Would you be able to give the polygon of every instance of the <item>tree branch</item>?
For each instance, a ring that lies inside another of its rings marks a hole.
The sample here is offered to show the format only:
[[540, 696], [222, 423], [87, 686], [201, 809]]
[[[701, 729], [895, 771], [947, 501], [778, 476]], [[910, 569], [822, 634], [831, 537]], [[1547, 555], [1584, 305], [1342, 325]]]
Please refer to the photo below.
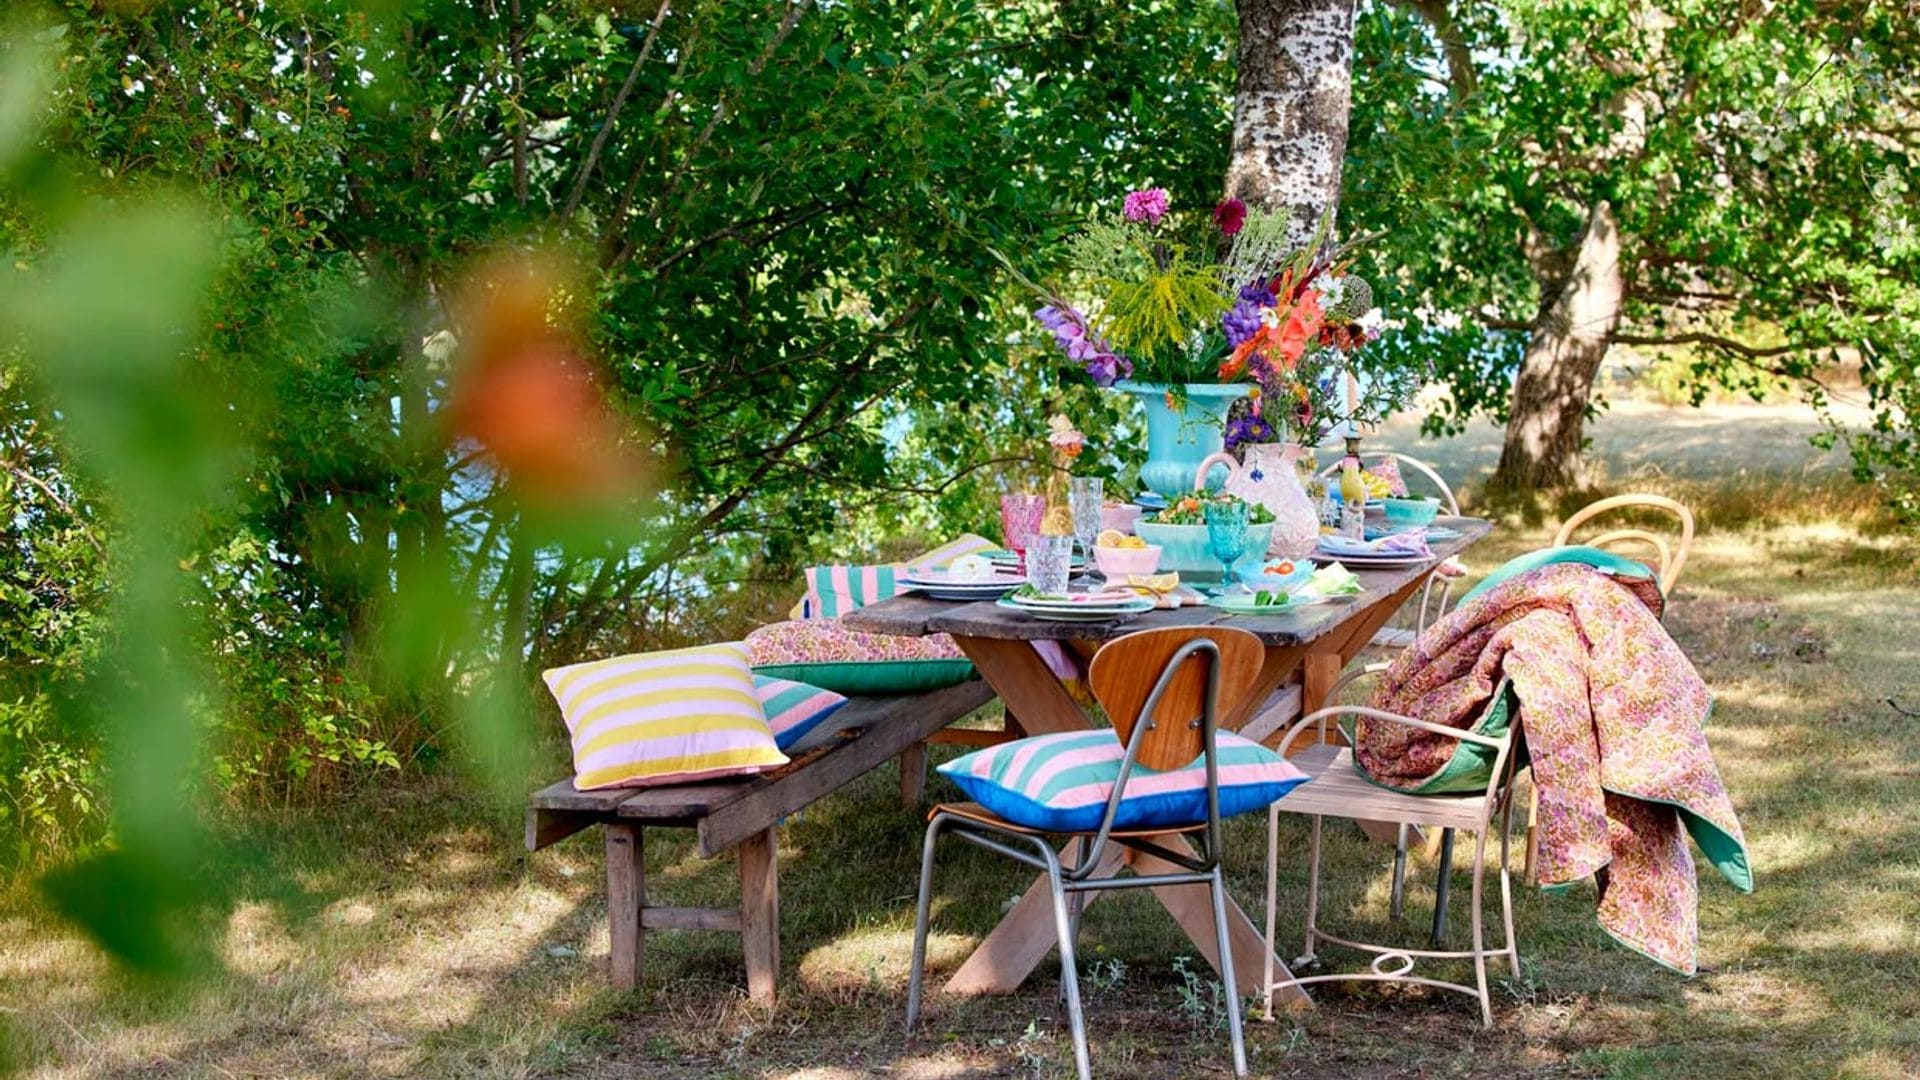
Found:
[[617, 93], [602, 124], [598, 130], [561, 214], [563, 219], [572, 217], [583, 197], [588, 183], [601, 157], [615, 121], [624, 108], [649, 56], [661, 26], [671, 7], [671, 0], [661, 0], [639, 53]]

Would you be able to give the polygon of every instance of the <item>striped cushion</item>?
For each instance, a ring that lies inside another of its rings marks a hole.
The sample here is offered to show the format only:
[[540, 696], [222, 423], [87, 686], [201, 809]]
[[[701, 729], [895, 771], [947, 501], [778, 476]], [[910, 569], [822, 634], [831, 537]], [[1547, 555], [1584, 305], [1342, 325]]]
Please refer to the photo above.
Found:
[[789, 619], [810, 619], [833, 618], [899, 594], [897, 579], [904, 567], [942, 567], [963, 555], [983, 553], [997, 548], [992, 542], [973, 534], [964, 534], [957, 539], [911, 559], [907, 563], [865, 566], [829, 565], [811, 567], [805, 574], [806, 594], [789, 614]]
[[778, 749], [747, 663], [747, 649], [741, 642], [632, 655], [548, 670], [542, 674], [571, 733], [577, 789], [642, 786], [761, 771], [789, 760]]
[[[1015, 740], [966, 755], [939, 767], [969, 798], [1008, 821], [1031, 828], [1064, 832], [1097, 830], [1125, 751], [1113, 729], [1095, 731], [1058, 733]], [[1115, 821], [1115, 828], [1182, 827], [1206, 820], [1206, 783], [1204, 757], [1180, 768], [1159, 773], [1137, 765], [1129, 778]], [[1272, 750], [1234, 734], [1220, 731], [1217, 736], [1221, 815], [1225, 817], [1266, 807], [1309, 778]]]
[[786, 751], [847, 702], [847, 698], [840, 694], [795, 680], [755, 675], [754, 684], [779, 750]]

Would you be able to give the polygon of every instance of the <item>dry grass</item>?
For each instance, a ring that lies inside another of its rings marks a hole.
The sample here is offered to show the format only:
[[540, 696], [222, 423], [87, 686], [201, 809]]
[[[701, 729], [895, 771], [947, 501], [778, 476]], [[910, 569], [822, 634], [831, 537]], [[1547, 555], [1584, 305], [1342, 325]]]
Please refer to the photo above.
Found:
[[[504, 1075], [839, 1078], [1064, 1075], [1072, 1069], [1049, 968], [1013, 999], [937, 1004], [925, 1034], [905, 1045], [899, 1026], [919, 836], [918, 817], [898, 809], [886, 769], [788, 824], [782, 839], [785, 998], [772, 1013], [745, 1003], [736, 945], [727, 935], [654, 935], [640, 993], [608, 991], [596, 837], [582, 836], [530, 859], [518, 852], [518, 817], [470, 798], [451, 780], [359, 799], [316, 815], [259, 817], [231, 825], [242, 846], [211, 869], [233, 884], [238, 906], [205, 915], [223, 967], [186, 985], [160, 989], [124, 980], [20, 889], [0, 896], [0, 1048], [27, 1075]], [[1590, 895], [1519, 897], [1525, 978], [1500, 984], [1497, 1031], [1482, 1033], [1465, 998], [1329, 990], [1311, 1015], [1249, 1028], [1260, 1075], [1909, 1076], [1920, 1070], [1920, 730], [1885, 701], [1920, 707], [1920, 548], [1849, 488], [1768, 482], [1656, 481], [1701, 505], [1704, 529], [1669, 624], [1719, 695], [1711, 736], [1753, 844], [1760, 891], [1746, 898], [1712, 877], [1702, 880], [1702, 976], [1683, 981], [1613, 946], [1592, 922]], [[1096, 1066], [1104, 1076], [1225, 1075], [1225, 1046], [1206, 1012], [1185, 1008], [1174, 960], [1191, 950], [1148, 897], [1122, 896], [1089, 910], [1085, 946], [1103, 966], [1087, 983]], [[949, 970], [990, 927], [1025, 875], [991, 856], [956, 846], [943, 858], [934, 965]], [[1331, 833], [1328, 909], [1367, 931], [1417, 936], [1431, 893], [1431, 866], [1418, 868], [1406, 927], [1385, 925], [1386, 854], [1345, 829]], [[677, 836], [650, 837], [650, 887], [674, 903], [722, 902], [731, 892], [731, 862], [699, 860]], [[1257, 908], [1264, 821], [1235, 821], [1230, 866], [1241, 899]], [[1543, 542], [1546, 526], [1515, 522], [1471, 555], [1477, 569]], [[1303, 884], [1297, 857], [1284, 857], [1282, 928], [1294, 926]]]

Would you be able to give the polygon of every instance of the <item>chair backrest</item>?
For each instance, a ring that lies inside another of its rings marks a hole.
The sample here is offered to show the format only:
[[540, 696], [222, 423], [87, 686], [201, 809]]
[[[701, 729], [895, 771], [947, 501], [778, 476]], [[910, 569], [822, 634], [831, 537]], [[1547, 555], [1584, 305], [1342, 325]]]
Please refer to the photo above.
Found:
[[[1264, 648], [1255, 634], [1233, 627], [1174, 627], [1136, 632], [1109, 642], [1094, 655], [1089, 676], [1092, 692], [1107, 713], [1123, 746], [1131, 742], [1136, 727], [1144, 718], [1151, 726], [1142, 736], [1136, 761], [1151, 770], [1174, 769], [1191, 763], [1205, 748], [1205, 734], [1199, 721], [1205, 708], [1209, 678], [1217, 673], [1217, 714], [1230, 713], [1257, 681], [1264, 658]], [[1187, 658], [1162, 692], [1152, 717], [1141, 717], [1149, 698], [1170, 662], [1183, 646], [1200, 638], [1210, 639], [1218, 650], [1217, 664], [1202, 656]]]
[[1612, 550], [1629, 544], [1651, 549], [1658, 557], [1657, 573], [1663, 593], [1671, 593], [1679, 578], [1688, 556], [1695, 529], [1693, 516], [1686, 506], [1668, 497], [1653, 494], [1640, 493], [1614, 496], [1599, 500], [1583, 508], [1567, 519], [1557, 532], [1551, 547], [1570, 545], [1575, 529], [1599, 515], [1625, 510], [1653, 510], [1669, 514], [1677, 519], [1680, 533], [1677, 543], [1670, 547], [1665, 537], [1641, 528], [1619, 528], [1603, 531], [1583, 541], [1589, 546]]
[[[1447, 514], [1458, 517], [1460, 510], [1456, 495], [1448, 483], [1428, 464], [1412, 456], [1391, 451], [1363, 451], [1361, 455], [1363, 462], [1369, 457], [1375, 460], [1390, 459], [1402, 465], [1408, 466], [1428, 479], [1437, 490]], [[1330, 478], [1340, 470], [1343, 455], [1335, 458], [1331, 464], [1321, 469], [1319, 475], [1324, 478]]]

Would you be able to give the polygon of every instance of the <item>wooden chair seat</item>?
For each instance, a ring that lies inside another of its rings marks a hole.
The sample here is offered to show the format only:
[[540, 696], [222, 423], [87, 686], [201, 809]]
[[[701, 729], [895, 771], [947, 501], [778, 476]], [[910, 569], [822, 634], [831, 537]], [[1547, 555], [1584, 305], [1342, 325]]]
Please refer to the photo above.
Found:
[[1483, 794], [1457, 795], [1416, 795], [1390, 790], [1370, 782], [1357, 770], [1350, 747], [1319, 743], [1295, 754], [1288, 759], [1314, 779], [1295, 788], [1278, 805], [1285, 812], [1477, 830], [1488, 819], [1488, 798]]
[[[995, 828], [1036, 836], [1094, 836], [1098, 830], [1065, 831], [1036, 829], [1008, 821], [975, 802], [937, 804], [930, 812], [927, 818], [943, 813], [977, 822]], [[1134, 838], [1168, 834], [1198, 832], [1206, 828], [1206, 822], [1202, 820], [1187, 825], [1129, 829], [1113, 829], [1109, 835], [1118, 838]]]

